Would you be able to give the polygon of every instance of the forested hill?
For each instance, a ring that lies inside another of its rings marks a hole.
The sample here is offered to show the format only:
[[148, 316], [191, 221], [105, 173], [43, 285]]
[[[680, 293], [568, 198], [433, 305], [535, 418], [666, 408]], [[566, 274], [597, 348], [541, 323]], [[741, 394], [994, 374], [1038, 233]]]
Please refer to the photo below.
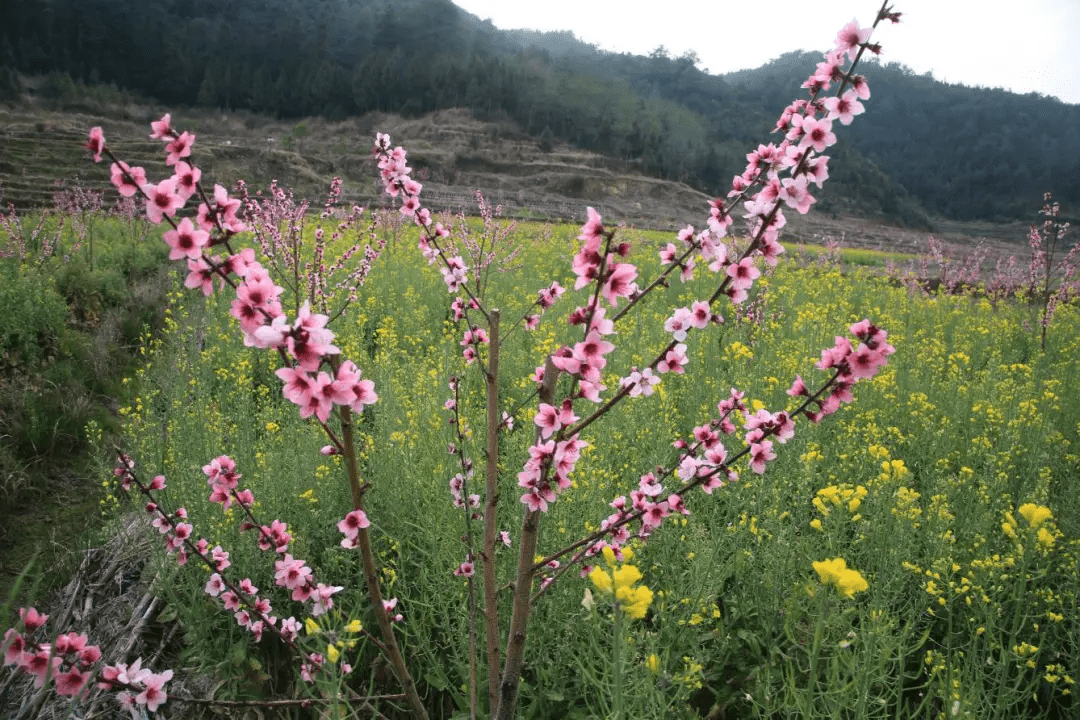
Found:
[[[648, 56], [604, 53], [568, 34], [499, 30], [445, 0], [129, 0], [23, 0], [6, 4], [0, 31], [0, 93], [18, 93], [16, 72], [52, 76], [44, 91], [62, 94], [69, 81], [113, 84], [154, 97], [166, 106], [191, 105], [270, 112], [286, 118], [321, 114], [333, 120], [377, 110], [412, 116], [447, 107], [466, 107], [479, 117], [512, 117], [543, 146], [558, 137], [654, 175], [682, 181], [711, 193], [720, 193], [743, 167], [745, 152], [766, 138], [781, 107], [802, 93], [797, 87], [819, 61], [819, 54], [790, 53], [761, 68], [718, 77], [701, 71], [692, 54], [674, 58], [661, 47]], [[820, 206], [825, 210], [883, 216], [908, 225], [925, 224], [929, 213], [955, 219], [1030, 218], [1047, 189], [1068, 208], [1080, 200], [1080, 108], [1050, 98], [944, 84], [898, 66], [864, 67], [874, 94], [865, 114], [841, 134]]]

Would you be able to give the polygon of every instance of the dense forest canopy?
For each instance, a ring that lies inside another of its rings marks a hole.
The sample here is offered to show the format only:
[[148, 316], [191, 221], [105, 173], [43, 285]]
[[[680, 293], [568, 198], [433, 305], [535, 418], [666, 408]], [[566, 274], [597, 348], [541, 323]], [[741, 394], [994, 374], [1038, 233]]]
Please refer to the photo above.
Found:
[[[447, 107], [466, 107], [479, 117], [510, 117], [537, 138], [556, 137], [619, 160], [654, 175], [684, 182], [711, 193], [721, 193], [744, 165], [744, 153], [765, 139], [782, 107], [803, 93], [798, 86], [820, 59], [817, 53], [789, 53], [760, 68], [716, 77], [700, 70], [693, 52], [674, 58], [661, 46], [647, 56], [603, 52], [565, 32], [501, 31], [445, 0], [237, 0], [225, 3], [202, 0], [27, 0], [6, 4], [0, 35], [0, 58], [6, 92], [12, 93], [14, 72], [63, 75], [86, 83], [112, 83], [171, 104], [266, 112], [285, 117], [321, 115], [334, 119], [376, 111], [416, 115]], [[1080, 107], [1045, 97], [945, 84], [901, 66], [869, 64], [865, 69], [873, 94], [866, 113], [840, 135], [821, 205], [824, 210], [865, 212], [909, 224], [925, 224], [928, 213], [956, 219], [1030, 218], [1048, 189], [1067, 207], [1080, 200]]]

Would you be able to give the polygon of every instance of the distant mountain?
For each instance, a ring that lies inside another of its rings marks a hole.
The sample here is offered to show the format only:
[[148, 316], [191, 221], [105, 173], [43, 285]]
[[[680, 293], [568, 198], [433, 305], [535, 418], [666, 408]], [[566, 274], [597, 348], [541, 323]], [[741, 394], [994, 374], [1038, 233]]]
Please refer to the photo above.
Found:
[[[161, 103], [269, 112], [284, 118], [321, 115], [333, 120], [377, 110], [415, 116], [444, 108], [465, 107], [480, 119], [513, 118], [544, 147], [556, 138], [604, 155], [629, 168], [719, 194], [743, 168], [746, 152], [765, 140], [781, 108], [803, 92], [797, 88], [818, 62], [818, 55], [792, 52], [758, 69], [714, 77], [698, 69], [692, 56], [672, 57], [660, 47], [648, 56], [607, 53], [565, 32], [501, 31], [445, 0], [138, 0], [26, 0], [8, 5], [0, 33], [0, 92], [14, 93], [11, 71], [53, 76], [45, 91], [63, 93], [66, 79], [111, 83], [160, 99]], [[869, 64], [865, 68], [873, 94], [866, 113], [841, 132], [819, 207], [826, 212], [855, 212], [918, 227], [934, 215], [957, 219], [1030, 218], [1047, 189], [1067, 207], [1080, 203], [1080, 107], [1042, 97], [944, 84], [899, 66]]]

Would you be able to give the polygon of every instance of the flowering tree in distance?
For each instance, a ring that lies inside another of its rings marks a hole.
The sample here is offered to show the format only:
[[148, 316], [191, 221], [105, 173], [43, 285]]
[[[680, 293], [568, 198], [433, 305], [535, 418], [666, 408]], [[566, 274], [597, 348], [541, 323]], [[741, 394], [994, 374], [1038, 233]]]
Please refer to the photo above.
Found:
[[[562, 547], [539, 549], [539, 530], [546, 514], [566, 491], [583, 449], [604, 441], [588, 432], [599, 419], [632, 402], [647, 402], [657, 385], [693, 371], [687, 345], [712, 326], [723, 324], [724, 303], [745, 303], [763, 269], [779, 262], [785, 208], [806, 214], [829, 175], [826, 149], [836, 142], [835, 126], [851, 124], [870, 96], [866, 79], [854, 72], [863, 52], [881, 50], [869, 40], [873, 26], [900, 16], [883, 3], [871, 28], [849, 22], [804, 85], [809, 97], [791, 102], [776, 123], [777, 142], [757, 146], [726, 197], [713, 200], [702, 227], [687, 226], [660, 253], [663, 270], [647, 281], [630, 260], [632, 247], [590, 207], [572, 263], [573, 288], [546, 282], [525, 314], [506, 329], [501, 311], [485, 302], [485, 268], [492, 260], [479, 245], [467, 257], [456, 251], [451, 233], [421, 201], [422, 184], [413, 178], [406, 151], [378, 133], [373, 151], [386, 192], [399, 202], [400, 215], [419, 229], [419, 250], [439, 270], [450, 294], [452, 319], [460, 325], [463, 361], [480, 372], [485, 386], [485, 464], [481, 489], [470, 486], [475, 469], [462, 434], [452, 449], [461, 471], [450, 480], [451, 500], [465, 514], [466, 552], [451, 572], [467, 579], [470, 602], [471, 714], [478, 714], [477, 646], [483, 634], [489, 716], [507, 720], [515, 716], [532, 609], [571, 568], [587, 576], [630, 618], [643, 617], [653, 597], [631, 565], [609, 574], [591, 565], [600, 556], [610, 565], [629, 559], [624, 547], [631, 538], [647, 539], [673, 517], [690, 514], [683, 499], [698, 489], [709, 495], [749, 472], [761, 475], [795, 431], [800, 416], [815, 424], [852, 399], [852, 385], [875, 374], [893, 351], [885, 331], [864, 318], [822, 352], [816, 368], [826, 374], [815, 384], [792, 378], [789, 407], [773, 411], [747, 408], [743, 393], [733, 388], [687, 437], [675, 437], [671, 462], [643, 473], [636, 490], [610, 500], [611, 512], [594, 531]], [[428, 715], [395, 633], [398, 599], [385, 597], [373, 547], [354, 433], [355, 417], [378, 400], [377, 390], [355, 361], [343, 357], [330, 326], [356, 294], [335, 302], [327, 275], [340, 271], [355, 290], [381, 248], [355, 244], [338, 259], [301, 274], [295, 246], [289, 256], [288, 219], [265, 213], [257, 201], [232, 198], [221, 184], [207, 191], [191, 158], [195, 135], [175, 130], [167, 114], [153, 124], [151, 137], [163, 141], [173, 176], [151, 184], [144, 168], [131, 167], [109, 150], [101, 128], [92, 128], [87, 146], [96, 161], [109, 158], [113, 183], [123, 195], [144, 197], [149, 221], [170, 226], [163, 234], [172, 258], [187, 264], [186, 286], [209, 295], [228, 286], [245, 345], [277, 354], [283, 397], [324, 429], [328, 442], [322, 453], [342, 456], [353, 505], [341, 510], [341, 546], [360, 552], [363, 587], [379, 630], [367, 636], [391, 665], [413, 718]], [[166, 487], [165, 477], [141, 478], [132, 459], [121, 454], [116, 473], [124, 488], [144, 494], [147, 513], [179, 563], [199, 562], [211, 572], [204, 590], [257, 639], [273, 632], [296, 653], [301, 679], [316, 680], [332, 663], [299, 641], [300, 620], [276, 615], [269, 596], [233, 567], [226, 549], [199, 538], [185, 508], [164, 508], [158, 492]], [[515, 420], [503, 412], [500, 355], [508, 336], [535, 328], [554, 303], [573, 297], [577, 307], [568, 315], [573, 334], [556, 351], [537, 360], [534, 391], [522, 404], [535, 402], [533, 440], [513, 479], [498, 472], [500, 436]], [[345, 588], [320, 582], [316, 570], [290, 552], [291, 534], [285, 522], [256, 518], [253, 489], [242, 489], [235, 461], [222, 454], [203, 467], [212, 500], [226, 510], [236, 507], [261, 550], [273, 554], [275, 584], [315, 617], [339, 603]], [[619, 356], [615, 335], [619, 322], [677, 277], [685, 282], [697, 271], [716, 278], [712, 293], [673, 310], [662, 326], [670, 339], [639, 367]], [[76, 695], [92, 679], [97, 661], [81, 639], [60, 646], [74, 658], [49, 667], [49, 653], [31, 639], [42, 623], [32, 608], [5, 637], [5, 660], [40, 678], [53, 678], [58, 691]], [[136, 665], [97, 670], [97, 682], [123, 690], [121, 702], [154, 710], [164, 701], [171, 671], [155, 674]], [[517, 544], [515, 576], [499, 579], [494, 560], [497, 546]], [[463, 412], [455, 378], [446, 407], [459, 430]], [[499, 513], [521, 512], [520, 529], [515, 535], [500, 530]], [[354, 208], [334, 235], [342, 239], [361, 215]], [[512, 590], [508, 619], [497, 592], [509, 580]], [[479, 632], [474, 582], [482, 599], [483, 631]], [[259, 250], [239, 244], [253, 227]], [[518, 502], [506, 507], [498, 501], [514, 487]], [[316, 254], [335, 246], [319, 233]], [[732, 234], [737, 218], [744, 226], [742, 240]], [[296, 302], [286, 309], [286, 285]], [[615, 371], [618, 384], [602, 384]], [[363, 257], [356, 271], [348, 262]]]

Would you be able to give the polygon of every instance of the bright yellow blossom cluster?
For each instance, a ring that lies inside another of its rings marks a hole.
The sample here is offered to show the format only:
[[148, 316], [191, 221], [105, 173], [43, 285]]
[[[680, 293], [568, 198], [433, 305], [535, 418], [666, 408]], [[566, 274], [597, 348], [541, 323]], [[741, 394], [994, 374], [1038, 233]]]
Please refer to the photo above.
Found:
[[1032, 503], [1027, 503], [1020, 506], [1018, 509], [1019, 514], [1024, 517], [1032, 528], [1038, 528], [1047, 520], [1052, 519], [1052, 512], [1048, 507], [1038, 506]]
[[620, 610], [632, 619], [643, 619], [652, 601], [653, 593], [649, 588], [643, 585], [636, 585], [643, 577], [640, 571], [628, 562], [634, 555], [629, 548], [623, 549], [624, 564], [618, 565], [615, 560], [614, 553], [610, 548], [604, 548], [603, 553], [607, 565], [612, 568], [610, 572], [598, 567], [591, 571], [589, 578], [600, 593], [613, 596]]
[[846, 598], [853, 598], [856, 592], [868, 590], [868, 584], [861, 574], [856, 570], [848, 568], [846, 562], [843, 558], [833, 558], [835, 559], [814, 562], [813, 567], [823, 584], [833, 586]]
[[[1018, 512], [1027, 522], [1030, 529], [1036, 531], [1035, 539], [1037, 548], [1042, 551], [1047, 551], [1052, 548], [1058, 536], [1052, 522], [1053, 517], [1052, 512], [1048, 507], [1035, 505], [1034, 503], [1025, 503], [1018, 508]], [[1014, 515], [1006, 510], [1001, 528], [1005, 535], [1014, 540], [1018, 540], [1017, 529], [1018, 523]]]
[[868, 491], [864, 486], [860, 485], [853, 487], [847, 483], [835, 486], [829, 486], [818, 490], [813, 502], [814, 506], [824, 515], [828, 515], [833, 507], [845, 505], [850, 513], [855, 513], [861, 505], [863, 498], [867, 497]]

